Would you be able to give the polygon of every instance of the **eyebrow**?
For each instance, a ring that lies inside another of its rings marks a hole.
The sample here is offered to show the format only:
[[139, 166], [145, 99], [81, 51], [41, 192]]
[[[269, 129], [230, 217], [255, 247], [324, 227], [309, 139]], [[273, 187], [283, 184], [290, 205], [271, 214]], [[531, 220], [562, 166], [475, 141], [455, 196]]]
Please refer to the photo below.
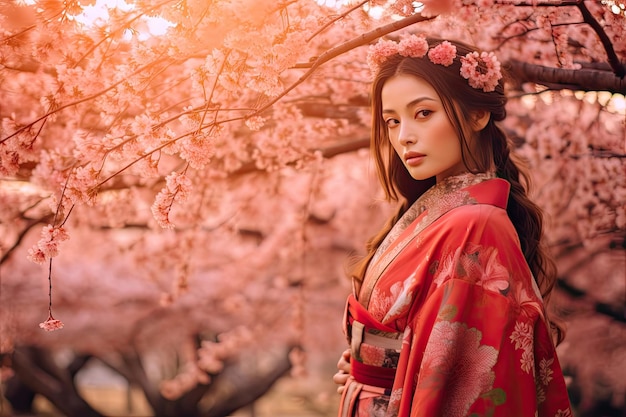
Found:
[[[423, 101], [437, 101], [432, 98], [426, 96], [422, 96], [415, 99], [408, 103], [407, 103], [406, 107], [407, 109], [412, 107], [422, 102]], [[383, 108], [382, 113], [394, 113], [395, 111], [391, 109], [384, 109]]]

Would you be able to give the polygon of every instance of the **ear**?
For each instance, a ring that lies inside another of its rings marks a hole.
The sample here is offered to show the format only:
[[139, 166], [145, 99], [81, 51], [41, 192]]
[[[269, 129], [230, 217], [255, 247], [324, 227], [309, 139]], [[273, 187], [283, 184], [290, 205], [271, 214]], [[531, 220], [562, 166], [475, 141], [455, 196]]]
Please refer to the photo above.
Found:
[[490, 119], [491, 113], [485, 110], [478, 110], [473, 112], [471, 116], [472, 125], [472, 129], [476, 132], [483, 130], [486, 126]]

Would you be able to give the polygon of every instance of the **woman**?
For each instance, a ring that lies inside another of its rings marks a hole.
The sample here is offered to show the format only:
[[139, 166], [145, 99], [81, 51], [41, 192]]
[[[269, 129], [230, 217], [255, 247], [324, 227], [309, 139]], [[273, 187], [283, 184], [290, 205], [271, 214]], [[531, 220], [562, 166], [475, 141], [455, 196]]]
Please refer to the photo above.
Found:
[[562, 332], [550, 323], [545, 307], [556, 278], [555, 268], [541, 242], [542, 218], [539, 208], [528, 198], [524, 184], [529, 181], [512, 159], [507, 138], [496, 123], [505, 119], [505, 98], [500, 65], [494, 54], [478, 53], [463, 43], [434, 40], [412, 35], [397, 42], [384, 40], [371, 47], [369, 61], [376, 73], [372, 89], [372, 148], [381, 182], [388, 199], [400, 202], [398, 212], [368, 246], [369, 252], [353, 273], [354, 292], [348, 297], [344, 327], [350, 346], [338, 363], [339, 371], [334, 378], [342, 395], [339, 415], [416, 417], [499, 416], [571, 416], [570, 404], [552, 338], [560, 343]]

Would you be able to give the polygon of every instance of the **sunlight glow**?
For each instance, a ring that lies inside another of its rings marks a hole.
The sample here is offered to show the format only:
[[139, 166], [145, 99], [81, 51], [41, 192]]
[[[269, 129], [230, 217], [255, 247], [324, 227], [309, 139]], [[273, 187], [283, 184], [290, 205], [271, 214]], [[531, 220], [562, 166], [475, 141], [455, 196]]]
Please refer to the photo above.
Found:
[[601, 3], [609, 8], [613, 14], [622, 15], [622, 16], [626, 16], [626, 3], [622, 2], [623, 1], [607, 0], [602, 0]]
[[86, 26], [104, 26], [109, 18], [109, 10], [116, 8], [122, 11], [129, 11], [134, 9], [134, 5], [126, 3], [124, 0], [98, 0], [92, 5], [83, 6], [83, 14], [73, 16], [73, 20]]
[[369, 7], [369, 6], [365, 8], [366, 12], [373, 18], [376, 19], [380, 19], [383, 15], [386, 9], [382, 6], [375, 6]]
[[[618, 114], [626, 116], [626, 97], [623, 95], [617, 93], [612, 95], [611, 100], [607, 104], [607, 108], [611, 111]], [[626, 149], [626, 142], [625, 147]]]
[[542, 91], [539, 87], [536, 94], [526, 94], [521, 97], [521, 102], [526, 108], [531, 109], [535, 107], [538, 100], [541, 100], [545, 103], [550, 104], [554, 102], [554, 95], [565, 97], [569, 97], [573, 96], [578, 100], [584, 101], [592, 104], [597, 103], [609, 112], [626, 116], [626, 97], [621, 94], [602, 91], [581, 91], [562, 90], [557, 93], [547, 90]]
[[353, 0], [316, 0], [317, 4], [328, 7], [333, 8], [339, 8], [344, 6], [348, 6], [357, 2]]
[[[357, 1], [353, 0], [315, 0], [317, 3], [319, 5], [331, 8], [337, 9], [357, 3]], [[383, 15], [385, 11], [385, 6], [371, 6], [368, 4], [364, 4], [363, 9], [368, 15], [375, 19], [380, 19]]]
[[151, 16], [147, 16], [143, 19], [147, 22], [148, 30], [151, 35], [158, 36], [166, 34], [169, 27], [173, 27], [174, 25], [173, 23], [161, 17], [157, 16], [158, 17]]
[[[383, 4], [374, 6], [367, 3], [362, 6], [363, 10], [371, 17], [376, 20], [381, 19], [385, 14], [390, 2], [389, 0]], [[353, 5], [360, 2], [357, 0], [315, 0], [318, 5], [336, 9]], [[421, 2], [414, 1], [412, 4], [416, 13], [420, 13], [423, 10], [424, 6]], [[391, 15], [391, 18], [398, 21], [404, 17], [397, 15]]]
[[[126, 12], [134, 10], [135, 6], [132, 1], [122, 0], [97, 0], [93, 5], [83, 6], [83, 13], [70, 17], [76, 22], [87, 27], [103, 27], [108, 24], [110, 17], [110, 10], [117, 9], [122, 12]], [[167, 29], [175, 25], [160, 16], [142, 16], [141, 21], [145, 23], [144, 27], [139, 27], [124, 31], [124, 39], [129, 41], [135, 36], [140, 40], [146, 40], [153, 36], [161, 36], [167, 33]]]
[[34, 196], [45, 197], [50, 194], [46, 190], [39, 186], [32, 183], [26, 181], [14, 180], [9, 179], [7, 180], [0, 180], [0, 188], [3, 192], [12, 193], [18, 193], [22, 195], [30, 196]]

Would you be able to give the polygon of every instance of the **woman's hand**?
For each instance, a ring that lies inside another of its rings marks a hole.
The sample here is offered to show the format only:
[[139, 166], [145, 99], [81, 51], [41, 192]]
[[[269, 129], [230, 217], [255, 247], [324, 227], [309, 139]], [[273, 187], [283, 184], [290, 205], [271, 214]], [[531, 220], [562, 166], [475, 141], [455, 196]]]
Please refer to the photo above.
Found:
[[333, 377], [334, 382], [339, 385], [337, 391], [340, 395], [343, 391], [346, 383], [350, 377], [350, 368], [351, 370], [350, 361], [351, 356], [350, 353], [350, 349], [346, 349], [342, 354], [337, 364], [338, 371]]

